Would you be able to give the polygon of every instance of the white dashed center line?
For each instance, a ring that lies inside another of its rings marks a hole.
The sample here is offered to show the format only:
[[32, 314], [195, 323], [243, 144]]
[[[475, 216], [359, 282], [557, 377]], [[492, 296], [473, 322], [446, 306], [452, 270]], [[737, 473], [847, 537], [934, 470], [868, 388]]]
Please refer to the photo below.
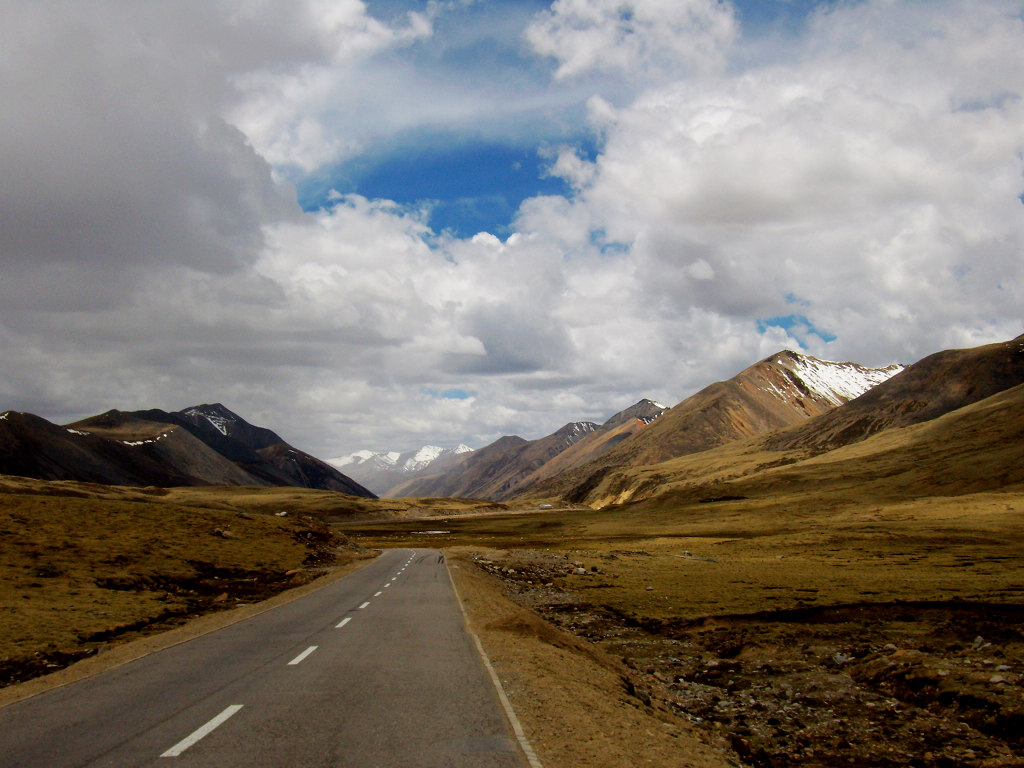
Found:
[[203, 738], [240, 710], [244, 705], [231, 705], [224, 710], [218, 715], [159, 756], [163, 757], [177, 757], [194, 744]]
[[288, 665], [298, 665], [317, 649], [319, 647], [314, 645], [308, 648], [288, 663]]
[[347, 617], [343, 619], [342, 619], [340, 623], [336, 625], [336, 628], [341, 628], [351, 621], [351, 617]]
[[358, 609], [360, 610], [364, 609], [370, 604], [369, 601], [368, 601], [361, 604]]

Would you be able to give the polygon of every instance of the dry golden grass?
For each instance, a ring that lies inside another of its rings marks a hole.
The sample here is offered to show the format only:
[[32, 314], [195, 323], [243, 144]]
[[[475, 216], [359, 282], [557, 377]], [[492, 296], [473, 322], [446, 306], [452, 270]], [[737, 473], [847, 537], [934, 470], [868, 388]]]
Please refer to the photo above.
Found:
[[304, 579], [289, 572], [316, 565], [332, 545], [325, 521], [461, 514], [503, 508], [488, 502], [452, 499], [372, 500], [310, 489], [229, 487], [133, 488], [74, 482], [48, 482], [3, 475], [0, 479], [0, 685], [58, 667], [113, 642], [173, 626], [198, 613], [262, 599]]
[[437, 526], [444, 534], [422, 532], [423, 524], [411, 521], [340, 526], [368, 546], [475, 546], [501, 550], [547, 550], [601, 570], [584, 576], [565, 575], [557, 584], [585, 596], [586, 600], [635, 616], [662, 618], [741, 613], [803, 605], [870, 601], [963, 599], [1008, 602], [1024, 599], [1024, 492], [1003, 492], [948, 498], [925, 498], [888, 504], [833, 504], [824, 495], [809, 505], [804, 497], [792, 503], [783, 496], [754, 505], [742, 500], [684, 506], [524, 514], [482, 518], [450, 518]]
[[78, 654], [153, 623], [194, 612], [197, 600], [215, 590], [212, 579], [245, 574], [267, 580], [301, 566], [309, 551], [294, 535], [304, 527], [296, 521], [269, 516], [239, 517], [234, 511], [186, 509], [175, 505], [88, 498], [4, 493], [0, 495], [0, 563], [0, 657], [12, 668], [21, 660], [50, 656], [43, 665], [61, 665], [60, 654]]

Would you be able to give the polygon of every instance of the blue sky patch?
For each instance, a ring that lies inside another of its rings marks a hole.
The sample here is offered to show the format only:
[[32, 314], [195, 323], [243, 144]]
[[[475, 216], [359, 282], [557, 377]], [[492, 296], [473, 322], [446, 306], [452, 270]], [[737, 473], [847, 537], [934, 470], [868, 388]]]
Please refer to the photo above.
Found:
[[447, 230], [464, 239], [484, 230], [503, 238], [512, 233], [511, 224], [522, 200], [539, 195], [566, 195], [571, 191], [563, 180], [549, 176], [547, 170], [551, 161], [541, 156], [535, 149], [510, 146], [498, 143], [462, 141], [446, 145], [440, 142], [405, 148], [404, 153], [373, 157], [363, 157], [298, 182], [297, 187], [300, 205], [307, 211], [331, 206], [329, 195], [333, 189], [342, 194], [356, 193], [371, 199], [386, 199], [409, 205], [428, 203], [431, 211], [429, 223], [436, 233]]
[[443, 390], [439, 390], [431, 388], [423, 388], [421, 392], [436, 399], [459, 400], [467, 400], [474, 397], [475, 393], [459, 388], [451, 388]]
[[807, 335], [814, 335], [826, 342], [834, 341], [838, 336], [818, 328], [803, 314], [792, 314], [791, 315], [779, 316], [768, 318], [759, 318], [757, 322], [759, 332], [763, 334], [771, 327], [781, 328], [791, 335], [800, 344], [801, 348], [806, 348], [805, 342]]

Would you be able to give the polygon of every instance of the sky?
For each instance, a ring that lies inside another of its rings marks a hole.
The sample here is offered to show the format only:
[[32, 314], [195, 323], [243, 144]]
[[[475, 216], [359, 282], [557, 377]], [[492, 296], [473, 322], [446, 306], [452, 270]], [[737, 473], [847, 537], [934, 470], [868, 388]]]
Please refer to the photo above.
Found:
[[1006, 340], [1024, 333], [1024, 3], [998, 0], [262, 0], [0, 0], [0, 406], [64, 423], [112, 409], [179, 408], [216, 401], [322, 459], [365, 449], [408, 450], [426, 444], [481, 447], [508, 433], [536, 439], [573, 420], [602, 421], [645, 396], [671, 405], [783, 348], [873, 366], [913, 362], [933, 352]]

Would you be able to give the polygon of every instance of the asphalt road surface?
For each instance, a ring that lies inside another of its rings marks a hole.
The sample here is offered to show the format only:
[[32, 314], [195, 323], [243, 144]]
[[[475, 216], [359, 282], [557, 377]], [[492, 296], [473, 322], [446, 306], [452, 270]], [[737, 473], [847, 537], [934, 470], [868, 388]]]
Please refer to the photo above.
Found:
[[444, 768], [521, 768], [527, 764], [498, 701], [498, 695], [468, 633], [440, 551], [391, 550], [353, 574], [304, 597], [218, 631], [137, 660], [90, 679], [56, 689], [0, 709], [0, 768], [58, 768], [84, 766], [187, 768], [312, 768], [331, 766]]

